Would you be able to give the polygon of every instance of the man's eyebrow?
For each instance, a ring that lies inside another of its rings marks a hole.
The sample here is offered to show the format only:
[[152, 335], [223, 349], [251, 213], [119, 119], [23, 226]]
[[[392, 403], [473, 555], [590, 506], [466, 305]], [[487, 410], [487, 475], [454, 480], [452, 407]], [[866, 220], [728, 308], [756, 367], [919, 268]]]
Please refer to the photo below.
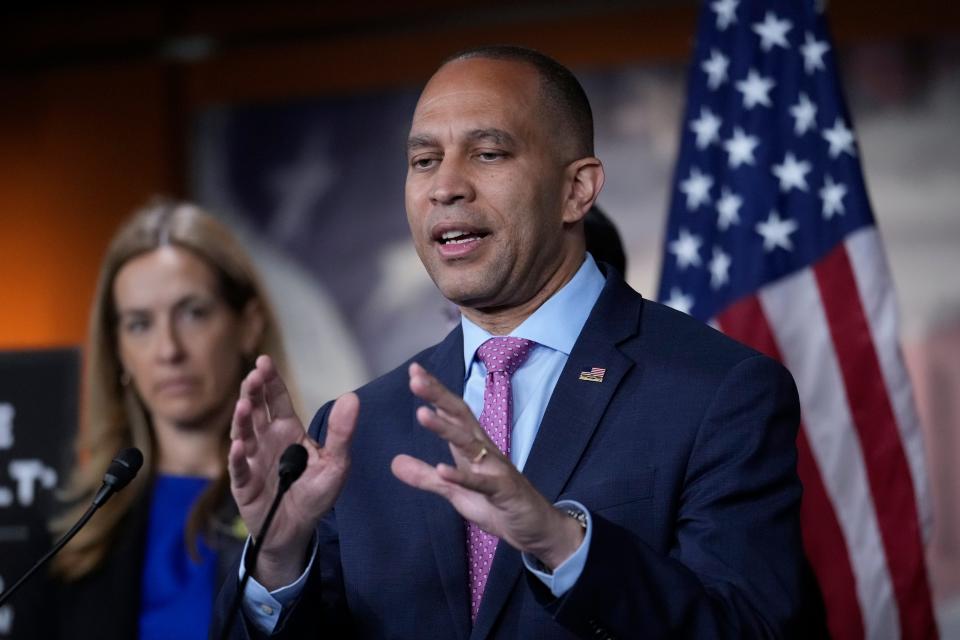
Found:
[[482, 129], [476, 129], [468, 132], [467, 139], [474, 142], [481, 141], [488, 141], [497, 145], [508, 146], [515, 146], [515, 138], [509, 133], [501, 129], [493, 128], [486, 128]]
[[435, 147], [440, 144], [434, 136], [424, 134], [422, 135], [411, 135], [407, 141], [407, 151], [409, 152], [424, 148]]
[[[468, 142], [478, 142], [483, 141], [502, 146], [516, 146], [515, 138], [511, 134], [504, 130], [496, 128], [484, 128], [480, 129], [474, 129], [467, 132], [465, 137]], [[407, 151], [411, 152], [425, 148], [438, 147], [442, 145], [436, 137], [428, 134], [416, 134], [409, 137], [407, 141]]]

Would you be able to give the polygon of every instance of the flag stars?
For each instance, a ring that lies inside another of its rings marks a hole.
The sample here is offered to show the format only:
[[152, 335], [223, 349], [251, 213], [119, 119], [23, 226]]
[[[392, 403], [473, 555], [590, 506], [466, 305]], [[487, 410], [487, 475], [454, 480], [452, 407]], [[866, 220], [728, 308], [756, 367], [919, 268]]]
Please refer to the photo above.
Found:
[[723, 31], [732, 24], [737, 22], [736, 14], [736, 10], [740, 0], [717, 0], [711, 3], [710, 7], [716, 14], [716, 25], [718, 30]]
[[731, 225], [740, 223], [739, 212], [744, 200], [738, 195], [730, 191], [724, 186], [721, 196], [716, 205], [718, 212], [717, 226], [722, 231], [727, 230]]
[[705, 203], [709, 203], [710, 199], [709, 193], [713, 183], [713, 178], [706, 174], [701, 173], [697, 167], [692, 167], [691, 172], [689, 177], [680, 183], [680, 191], [686, 195], [686, 205], [689, 211], [695, 210]]
[[822, 135], [829, 144], [829, 154], [831, 158], [836, 158], [845, 152], [855, 157], [854, 138], [851, 130], [847, 128], [842, 119], [838, 117], [832, 127], [823, 131]]
[[819, 195], [822, 200], [822, 214], [825, 219], [829, 220], [836, 214], [843, 215], [845, 212], [843, 201], [844, 196], [847, 194], [847, 187], [841, 183], [835, 183], [830, 175], [826, 175], [824, 185], [819, 191]]
[[708, 86], [711, 90], [715, 90], [721, 86], [727, 79], [727, 72], [729, 65], [729, 59], [716, 49], [712, 49], [710, 58], [701, 64], [701, 68], [707, 75], [707, 82]]
[[691, 121], [690, 128], [696, 135], [696, 144], [699, 149], [704, 149], [710, 144], [719, 140], [719, 130], [722, 123], [721, 119], [716, 115], [707, 107], [702, 107], [699, 119]]
[[747, 78], [736, 83], [737, 90], [740, 91], [743, 97], [743, 105], [745, 109], [751, 109], [758, 104], [770, 108], [772, 104], [769, 93], [776, 84], [771, 78], [762, 76], [754, 69], [750, 69]]
[[763, 237], [763, 247], [766, 252], [770, 252], [774, 250], [778, 247], [788, 251], [793, 251], [793, 246], [789, 235], [797, 230], [797, 223], [791, 219], [781, 219], [776, 211], [771, 211], [767, 220], [757, 223], [755, 227], [756, 232]]
[[767, 12], [764, 21], [753, 25], [752, 29], [761, 39], [760, 45], [764, 52], [768, 52], [775, 46], [779, 46], [786, 49], [790, 47], [786, 37], [787, 32], [792, 28], [792, 23], [785, 19], [779, 20], [773, 12]]
[[806, 94], [801, 92], [798, 103], [790, 107], [789, 111], [794, 120], [794, 133], [798, 136], [802, 136], [815, 125], [815, 120], [817, 111], [817, 107], [809, 98]]
[[698, 267], [702, 264], [699, 249], [702, 244], [702, 240], [699, 237], [689, 233], [687, 229], [681, 228], [679, 231], [679, 237], [669, 243], [669, 251], [676, 257], [678, 268], [683, 270], [690, 266]]
[[725, 141], [723, 146], [728, 155], [728, 163], [731, 168], [736, 168], [743, 164], [755, 165], [754, 151], [759, 143], [759, 139], [754, 136], [746, 135], [740, 127], [735, 127], [732, 137]]
[[817, 41], [812, 33], [806, 31], [805, 36], [805, 43], [801, 45], [800, 50], [804, 60], [804, 69], [807, 74], [811, 74], [818, 70], [824, 70], [825, 66], [823, 60], [823, 56], [830, 48], [826, 41]]
[[665, 305], [689, 315], [694, 303], [694, 299], [691, 295], [685, 294], [677, 287], [672, 287], [670, 294], [670, 298], [664, 302]]
[[788, 152], [785, 157], [783, 163], [773, 165], [771, 170], [778, 179], [781, 192], [788, 192], [793, 188], [803, 191], [808, 191], [808, 186], [806, 180], [806, 174], [810, 172], [812, 168], [811, 163], [807, 161], [798, 161], [792, 152]]
[[711, 288], [718, 289], [729, 282], [729, 270], [732, 263], [731, 257], [727, 254], [718, 246], [713, 246], [713, 256], [708, 266], [711, 276]]

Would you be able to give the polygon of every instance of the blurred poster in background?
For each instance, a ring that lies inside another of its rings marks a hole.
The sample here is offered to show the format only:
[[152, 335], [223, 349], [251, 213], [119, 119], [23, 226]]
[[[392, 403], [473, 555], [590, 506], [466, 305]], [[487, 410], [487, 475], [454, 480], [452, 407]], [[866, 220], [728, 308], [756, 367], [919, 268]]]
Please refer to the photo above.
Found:
[[[201, 113], [194, 123], [192, 146], [192, 196], [237, 229], [263, 270], [281, 317], [308, 414], [324, 401], [378, 376], [442, 337], [456, 320], [455, 311], [443, 300], [421, 266], [409, 239], [403, 201], [406, 138], [419, 87], [401, 91], [320, 98], [280, 104], [222, 105]], [[857, 125], [860, 156], [900, 301], [905, 350], [924, 427], [935, 520], [928, 546], [928, 566], [944, 637], [960, 637], [960, 473], [952, 461], [960, 455], [960, 282], [960, 153], [960, 41], [945, 40], [909, 46], [889, 45], [861, 46], [837, 52], [850, 110]], [[619, 227], [628, 259], [627, 281], [647, 297], [655, 298], [671, 178], [676, 158], [684, 102], [685, 64], [667, 64], [605, 69], [575, 69], [589, 95], [595, 114], [597, 151], [608, 173], [599, 204]]]
[[[12, 586], [51, 546], [47, 525], [54, 503], [54, 491], [64, 486], [73, 454], [72, 443], [77, 429], [78, 394], [80, 353], [74, 349], [0, 352], [0, 593]], [[43, 580], [34, 580], [25, 584], [0, 611], [0, 638], [15, 637], [22, 638], [39, 637], [34, 631], [41, 621], [18, 617], [18, 609], [38, 613], [44, 608], [26, 603], [45, 597], [40, 588]]]

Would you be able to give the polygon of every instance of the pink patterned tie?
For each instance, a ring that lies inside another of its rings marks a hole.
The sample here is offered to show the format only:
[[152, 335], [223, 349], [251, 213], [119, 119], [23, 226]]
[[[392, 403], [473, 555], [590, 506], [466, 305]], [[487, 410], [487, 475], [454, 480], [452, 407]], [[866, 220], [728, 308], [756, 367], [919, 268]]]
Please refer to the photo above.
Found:
[[[526, 359], [535, 343], [529, 340], [511, 337], [498, 337], [489, 339], [478, 348], [477, 355], [487, 368], [483, 408], [479, 418], [480, 424], [496, 446], [508, 457], [510, 452], [510, 436], [512, 428], [512, 403], [511, 376]], [[471, 619], [475, 622], [499, 538], [484, 531], [472, 522], [467, 521], [468, 570], [471, 600]]]

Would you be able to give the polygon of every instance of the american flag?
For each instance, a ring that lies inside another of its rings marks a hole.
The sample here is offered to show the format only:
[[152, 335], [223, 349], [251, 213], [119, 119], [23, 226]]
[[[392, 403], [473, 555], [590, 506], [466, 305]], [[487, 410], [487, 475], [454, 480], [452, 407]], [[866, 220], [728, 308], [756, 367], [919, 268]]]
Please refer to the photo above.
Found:
[[596, 382], [602, 382], [605, 375], [605, 368], [592, 367], [590, 371], [582, 371], [579, 376], [580, 380]]
[[843, 101], [834, 55], [821, 6], [811, 0], [707, 0], [701, 12], [664, 250], [659, 299], [784, 362], [796, 379], [803, 409], [798, 464], [804, 487], [802, 518], [805, 546], [824, 595], [830, 631], [835, 638], [931, 638], [937, 635], [922, 546], [931, 520], [922, 446], [911, 390], [898, 345], [896, 310], [892, 284], [866, 192], [850, 118]]

